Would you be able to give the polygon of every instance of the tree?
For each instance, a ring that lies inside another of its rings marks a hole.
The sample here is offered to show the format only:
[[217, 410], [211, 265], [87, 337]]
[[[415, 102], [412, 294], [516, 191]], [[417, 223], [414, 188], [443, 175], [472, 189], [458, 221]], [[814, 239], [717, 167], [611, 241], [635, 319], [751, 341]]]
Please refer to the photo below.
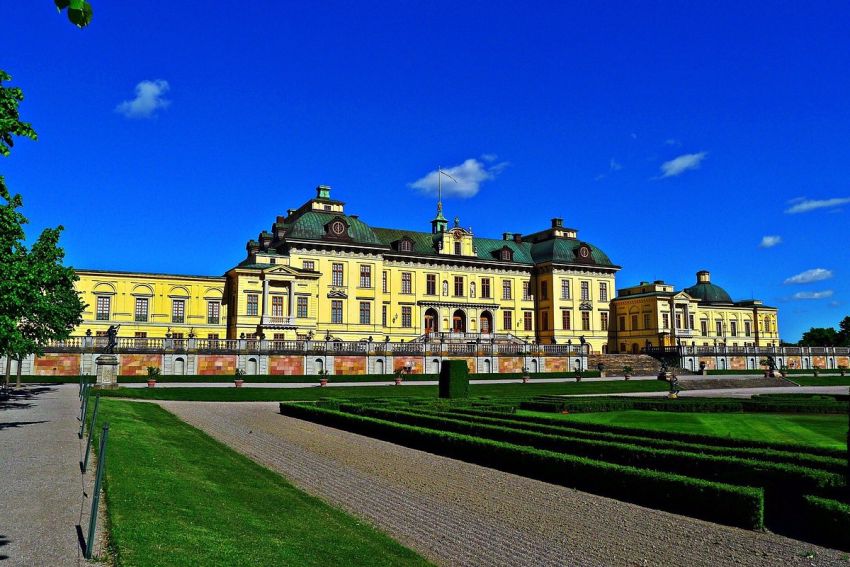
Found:
[[87, 26], [91, 21], [93, 14], [92, 6], [85, 0], [54, 0], [57, 9], [60, 13], [63, 9], [67, 9], [67, 16], [72, 23], [81, 29]]
[[[8, 383], [12, 357], [20, 361], [29, 354], [43, 354], [43, 348], [49, 341], [65, 339], [80, 321], [84, 305], [73, 286], [77, 278], [72, 268], [63, 266], [64, 252], [58, 245], [62, 227], [44, 229], [29, 251], [24, 243], [25, 235], [23, 226], [28, 221], [19, 210], [23, 204], [22, 196], [11, 193], [0, 175], [0, 354], [7, 359], [4, 383]], [[18, 105], [23, 99], [22, 90], [3, 86], [3, 81], [11, 80], [9, 75], [0, 70], [0, 154], [8, 156], [14, 143], [14, 135], [36, 140], [36, 134], [30, 125], [20, 120]]]
[[827, 347], [836, 346], [838, 339], [838, 333], [835, 329], [830, 327], [826, 328], [814, 328], [814, 327], [804, 333], [799, 343], [800, 346], [817, 347]]
[[850, 316], [845, 316], [843, 320], [839, 324], [840, 330], [838, 334], [839, 336], [839, 341], [837, 346], [850, 346]]

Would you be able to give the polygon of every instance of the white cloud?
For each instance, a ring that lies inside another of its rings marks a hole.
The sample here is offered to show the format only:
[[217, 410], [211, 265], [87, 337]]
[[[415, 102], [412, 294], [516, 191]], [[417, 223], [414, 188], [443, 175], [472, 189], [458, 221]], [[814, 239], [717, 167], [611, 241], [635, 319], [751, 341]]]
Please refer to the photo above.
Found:
[[681, 141], [680, 143], [677, 139], [671, 138], [669, 138], [665, 140], [664, 144], [670, 146], [677, 146], [681, 145]]
[[495, 154], [491, 153], [486, 153], [481, 155], [481, 159], [484, 161], [489, 162], [493, 162], [499, 157]]
[[707, 151], [690, 154], [684, 154], [662, 164], [661, 167], [662, 173], [661, 178], [673, 177], [680, 175], [686, 171], [698, 168], [707, 155]]
[[815, 200], [803, 198], [799, 198], [789, 201], [790, 207], [784, 213], [791, 214], [804, 213], [819, 209], [834, 209], [846, 204], [850, 204], [850, 197], [843, 197], [841, 198], [832, 198], [820, 200]]
[[825, 291], [813, 292], [799, 292], [794, 294], [792, 298], [796, 300], [814, 300], [830, 298], [833, 294], [833, 290], [823, 290]]
[[[474, 158], [470, 158], [458, 165], [447, 168], [442, 168], [442, 171], [452, 176], [456, 182], [444, 176], [442, 180], [442, 191], [444, 196], [456, 196], [466, 198], [471, 197], [478, 193], [482, 184], [487, 181], [492, 180], [508, 166], [509, 162], [504, 162], [488, 165]], [[438, 186], [438, 171], [434, 170], [417, 180], [409, 184], [410, 187], [416, 189], [425, 194], [436, 195]]]
[[800, 273], [786, 279], [784, 283], [787, 284], [804, 284], [829, 279], [833, 277], [832, 271], [821, 268], [815, 268]]
[[770, 248], [776, 246], [782, 242], [782, 238], [777, 235], [768, 235], [763, 237], [758, 247], [765, 248]]
[[622, 164], [618, 162], [613, 158], [611, 158], [609, 162], [609, 170], [612, 171], [617, 171], [622, 169], [623, 168]]
[[149, 118], [153, 117], [158, 109], [166, 108], [171, 102], [162, 97], [170, 88], [167, 81], [158, 79], [153, 81], [143, 80], [135, 86], [136, 96], [133, 100], [125, 100], [116, 106], [115, 111], [129, 118]]

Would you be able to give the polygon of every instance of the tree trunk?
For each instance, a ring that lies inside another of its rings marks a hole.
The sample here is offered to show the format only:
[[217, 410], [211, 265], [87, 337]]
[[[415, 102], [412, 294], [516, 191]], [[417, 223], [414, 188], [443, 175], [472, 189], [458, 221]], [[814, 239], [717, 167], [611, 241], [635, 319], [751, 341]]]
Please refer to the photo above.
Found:
[[16, 384], [16, 388], [19, 389], [21, 388], [21, 384], [22, 364], [22, 357], [18, 359], [17, 369]]
[[8, 387], [9, 380], [11, 372], [11, 355], [7, 355], [6, 360], [6, 365], [4, 377], [4, 387]]

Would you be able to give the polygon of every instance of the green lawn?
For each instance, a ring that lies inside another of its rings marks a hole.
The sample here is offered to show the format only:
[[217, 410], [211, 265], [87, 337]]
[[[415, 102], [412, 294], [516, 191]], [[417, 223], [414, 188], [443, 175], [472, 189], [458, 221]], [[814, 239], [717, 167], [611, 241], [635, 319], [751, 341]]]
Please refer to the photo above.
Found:
[[117, 564], [139, 566], [232, 565], [428, 565], [424, 559], [371, 527], [298, 490], [280, 476], [242, 456], [155, 405], [103, 399], [99, 409], [99, 421], [110, 423], [106, 484], [110, 536], [117, 553]]
[[[437, 397], [438, 386], [414, 385], [400, 386], [388, 385], [384, 386], [281, 388], [236, 388], [232, 387], [214, 388], [180, 387], [133, 388], [120, 388], [103, 392], [103, 396], [165, 400], [210, 401], [310, 401], [325, 397], [343, 398], [406, 397]], [[542, 395], [571, 395], [601, 393], [626, 393], [654, 391], [667, 391], [666, 383], [653, 380], [638, 381], [572, 382], [552, 383], [470, 384], [470, 396], [521, 397], [532, 397]]]
[[820, 376], [816, 377], [810, 376], [800, 376], [790, 375], [786, 378], [802, 386], [850, 386], [850, 376], [841, 377], [837, 375], [831, 376]]
[[796, 444], [843, 449], [847, 447], [846, 440], [849, 418], [845, 415], [770, 414], [738, 413], [687, 413], [629, 410], [623, 411], [580, 413], [565, 415], [560, 414], [519, 411], [520, 414], [543, 415], [550, 418], [557, 417], [566, 421], [606, 424], [647, 429], [675, 431], [685, 433], [714, 435], [722, 437]]

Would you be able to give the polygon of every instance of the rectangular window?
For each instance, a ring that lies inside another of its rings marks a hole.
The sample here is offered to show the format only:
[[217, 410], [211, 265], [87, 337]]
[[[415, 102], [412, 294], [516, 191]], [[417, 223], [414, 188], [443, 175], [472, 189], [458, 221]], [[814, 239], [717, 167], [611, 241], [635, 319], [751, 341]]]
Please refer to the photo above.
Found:
[[462, 255], [462, 247], [461, 242], [457, 241], [454, 244], [454, 254], [457, 255]]
[[135, 303], [135, 322], [144, 322], [148, 321], [148, 312], [149, 302], [148, 298], [136, 298]]
[[412, 294], [412, 273], [408, 272], [402, 272], [401, 277], [401, 294]]
[[207, 314], [208, 324], [220, 324], [220, 303], [216, 301], [209, 301], [207, 307]]
[[304, 260], [302, 266], [304, 270], [315, 271], [315, 262], [312, 260]]
[[134, 341], [136, 348], [143, 348], [147, 346], [147, 332], [134, 332], [134, 336], [136, 340]]
[[509, 332], [513, 330], [512, 317], [512, 311], [506, 309], [503, 313], [503, 326], [504, 330]]
[[372, 275], [371, 265], [360, 265], [360, 288], [371, 288], [372, 284], [371, 273]]
[[523, 314], [523, 318], [524, 330], [529, 331], [533, 330], [533, 314], [529, 311], [525, 311]]
[[600, 282], [599, 287], [599, 300], [602, 302], [608, 302], [608, 287], [607, 282]]
[[561, 299], [570, 300], [570, 281], [564, 278], [561, 282]]
[[701, 335], [703, 336], [707, 336], [708, 334], [708, 325], [707, 321], [703, 320], [701, 322]]
[[111, 298], [108, 296], [98, 296], [96, 302], [96, 320], [110, 320], [110, 310]]
[[463, 277], [459, 276], [454, 276], [454, 297], [460, 297], [464, 296], [464, 282]]
[[249, 316], [254, 316], [258, 315], [258, 294], [247, 294], [247, 310], [246, 314]]
[[675, 321], [676, 329], [680, 329], [681, 327], [682, 321], [682, 317], [681, 313], [676, 313], [675, 316]]
[[503, 289], [502, 300], [508, 300], [512, 299], [512, 291], [511, 280], [502, 280], [502, 285]]
[[638, 315], [634, 314], [636, 315], [631, 315], [631, 326], [632, 330], [637, 330], [638, 328]]
[[541, 331], [547, 331], [549, 330], [548, 319], [548, 311], [544, 310], [542, 311], [541, 312], [541, 321], [540, 319], [541, 327]]
[[522, 299], [525, 300], [529, 300], [530, 298], [529, 282], [527, 281], [523, 281], [522, 284]]
[[436, 274], [426, 274], [426, 295], [436, 295]]
[[746, 338], [751, 336], [751, 325], [750, 321], [745, 321], [744, 324], [744, 330]]
[[179, 299], [173, 299], [172, 302], [172, 323], [184, 323], [185, 319], [185, 300]]
[[541, 282], [541, 287], [540, 291], [541, 295], [541, 300], [547, 300], [548, 298], [548, 282], [543, 281], [545, 282]]
[[571, 310], [566, 310], [562, 310], [562, 330], [571, 330]]
[[382, 275], [382, 292], [384, 293], [388, 293], [388, 272], [383, 270]]
[[412, 327], [412, 306], [402, 306], [402, 327], [407, 328]]
[[271, 313], [272, 317], [283, 317], [283, 306], [284, 300], [283, 296], [276, 295], [272, 296]]
[[602, 331], [608, 331], [609, 315], [610, 314], [603, 312], [601, 313], [600, 314], [600, 327]]
[[388, 309], [387, 305], [383, 305], [382, 308], [382, 324], [385, 328], [387, 325], [387, 319]]
[[335, 324], [339, 324], [343, 323], [343, 302], [340, 300], [331, 300], [331, 322]]
[[332, 286], [343, 286], [343, 264], [339, 263], [332, 263]]
[[371, 304], [368, 302], [360, 302], [360, 324], [364, 324], [366, 325], [371, 324]]
[[651, 325], [651, 314], [647, 313], [643, 315], [644, 330], [645, 329], [649, 329]]
[[619, 330], [621, 331], [625, 331], [626, 329], [626, 320], [625, 316], [620, 316], [619, 319]]
[[585, 301], [590, 300], [589, 286], [589, 282], [587, 281], [582, 281], [581, 284], [581, 300]]
[[689, 325], [689, 329], [693, 329], [695, 328], [694, 323], [694, 316], [693, 314], [689, 314], [688, 319]]
[[722, 321], [716, 321], [716, 335], [718, 336], [722, 336], [723, 334], [723, 326]]
[[663, 322], [662, 328], [664, 329], [668, 329], [670, 325], [669, 320], [669, 313], [664, 313], [662, 314]]
[[481, 298], [491, 298], [491, 282], [490, 278], [482, 278], [481, 283]]
[[308, 297], [304, 296], [298, 296], [297, 299], [297, 317], [304, 318], [308, 317]]
[[731, 321], [730, 324], [730, 333], [732, 337], [736, 337], [737, 335], [737, 321]]
[[582, 330], [585, 331], [589, 331], [590, 329], [590, 312], [586, 311], [582, 311]]

